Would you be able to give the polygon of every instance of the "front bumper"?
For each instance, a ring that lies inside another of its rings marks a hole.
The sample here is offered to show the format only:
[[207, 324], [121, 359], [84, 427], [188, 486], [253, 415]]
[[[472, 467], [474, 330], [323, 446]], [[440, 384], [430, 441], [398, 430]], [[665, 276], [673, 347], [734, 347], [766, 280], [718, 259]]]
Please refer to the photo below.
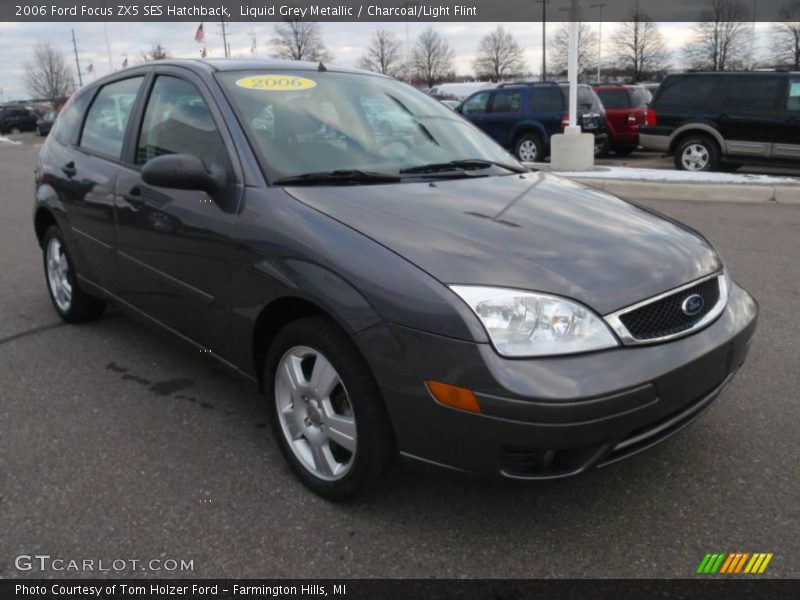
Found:
[[[650, 346], [626, 347], [581, 355], [540, 359], [508, 359], [499, 356], [490, 345], [454, 340], [386, 323], [360, 332], [357, 339], [380, 385], [401, 453], [406, 457], [462, 471], [524, 479], [548, 479], [569, 476], [628, 457], [671, 436], [698, 416], [721, 392], [744, 361], [757, 323], [757, 303], [743, 290], [733, 283], [726, 309], [719, 318], [703, 330], [679, 340]], [[435, 402], [422, 382], [431, 379], [475, 390], [481, 407], [481, 414], [456, 410]]]

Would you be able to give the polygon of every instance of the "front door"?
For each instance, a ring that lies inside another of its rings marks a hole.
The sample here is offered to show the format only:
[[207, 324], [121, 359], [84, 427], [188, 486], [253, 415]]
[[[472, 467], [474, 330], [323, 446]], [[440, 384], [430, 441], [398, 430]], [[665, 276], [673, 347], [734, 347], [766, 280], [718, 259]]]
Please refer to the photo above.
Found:
[[788, 81], [786, 99], [782, 104], [780, 114], [781, 126], [776, 129], [773, 151], [773, 156], [779, 158], [800, 160], [800, 75], [790, 75]]
[[[219, 125], [221, 121], [201, 81], [162, 67], [151, 84], [132, 158], [133, 164], [121, 170], [116, 187], [118, 258], [125, 282], [116, 292], [125, 301], [209, 351], [223, 358], [228, 357], [227, 338], [228, 317], [227, 303], [223, 296], [230, 277], [231, 253], [229, 243], [241, 189], [237, 184], [229, 151]], [[145, 184], [141, 177], [141, 169], [149, 160], [165, 154], [186, 154], [198, 156], [210, 172], [225, 173], [228, 183], [225, 193], [215, 198], [202, 191], [166, 189]]]

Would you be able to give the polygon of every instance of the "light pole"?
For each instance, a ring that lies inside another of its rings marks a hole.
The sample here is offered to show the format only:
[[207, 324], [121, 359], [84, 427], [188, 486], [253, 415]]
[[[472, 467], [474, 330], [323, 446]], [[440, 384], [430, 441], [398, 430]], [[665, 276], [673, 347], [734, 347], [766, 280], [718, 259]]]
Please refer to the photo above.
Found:
[[599, 3], [590, 5], [591, 8], [599, 8], [599, 20], [598, 24], [599, 30], [598, 39], [598, 43], [597, 84], [601, 84], [601, 71], [602, 49], [602, 14], [603, 8], [608, 5], [605, 3]]
[[542, 5], [542, 56], [541, 77], [541, 81], [545, 81], [547, 77], [546, 72], [546, 6], [551, 0], [534, 0]]
[[756, 24], [756, 20], [757, 0], [753, 0], [752, 21], [752, 27], [750, 45], [750, 49], [748, 61], [748, 70], [752, 70], [753, 66], [753, 59], [755, 48]]

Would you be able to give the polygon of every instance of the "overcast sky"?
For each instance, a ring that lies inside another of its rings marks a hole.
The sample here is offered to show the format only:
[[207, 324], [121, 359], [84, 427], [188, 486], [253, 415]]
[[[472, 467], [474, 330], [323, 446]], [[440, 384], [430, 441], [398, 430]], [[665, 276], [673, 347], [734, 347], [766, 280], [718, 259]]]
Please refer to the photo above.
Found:
[[[0, 101], [28, 97], [24, 84], [24, 64], [37, 40], [48, 40], [64, 53], [74, 66], [71, 31], [74, 27], [84, 78], [88, 64], [94, 64], [94, 77], [100, 77], [109, 72], [103, 23], [22, 23], [0, 22], [0, 54], [3, 64], [0, 74]], [[193, 41], [198, 23], [181, 22], [145, 23], [117, 23], [108, 23], [113, 69], [119, 69], [127, 54], [132, 65], [140, 53], [160, 42], [173, 57], [198, 58], [203, 45]], [[321, 27], [325, 43], [334, 55], [334, 63], [354, 67], [374, 31], [380, 28], [393, 30], [405, 43], [406, 23], [322, 23]], [[439, 23], [432, 24], [453, 46], [456, 56], [456, 69], [459, 74], [469, 74], [479, 39], [498, 23]], [[256, 38], [258, 56], [271, 56], [270, 40], [274, 27], [273, 23], [228, 23], [232, 55], [250, 56], [253, 33]], [[502, 24], [514, 33], [525, 49], [529, 71], [539, 73], [541, 61], [541, 22]], [[692, 23], [662, 23], [660, 27], [674, 55], [673, 64], [680, 65], [679, 49], [692, 36]], [[221, 25], [208, 21], [204, 26], [210, 57], [223, 57], [222, 37], [217, 34]], [[769, 23], [758, 23], [757, 52], [768, 43]], [[414, 22], [409, 25], [411, 41], [429, 24]], [[603, 23], [604, 47], [613, 34], [616, 23]], [[552, 23], [547, 25], [549, 33], [558, 26]], [[591, 23], [591, 27], [597, 29], [597, 23]]]

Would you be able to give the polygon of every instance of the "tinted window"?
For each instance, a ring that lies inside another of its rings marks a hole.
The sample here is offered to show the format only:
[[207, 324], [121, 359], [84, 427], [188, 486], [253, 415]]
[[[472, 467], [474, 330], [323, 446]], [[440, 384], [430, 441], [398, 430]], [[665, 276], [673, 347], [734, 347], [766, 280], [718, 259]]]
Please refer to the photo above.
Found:
[[81, 119], [92, 96], [91, 92], [86, 92], [79, 95], [73, 95], [58, 114], [51, 133], [58, 141], [64, 144], [72, 144], [75, 140], [76, 135], [81, 122]]
[[532, 90], [531, 110], [535, 112], [549, 112], [560, 111], [564, 109], [563, 97], [560, 90], [555, 87], [537, 87]]
[[614, 109], [629, 108], [630, 104], [628, 94], [624, 89], [608, 89], [604, 90], [598, 90], [597, 93], [605, 107], [609, 109]]
[[126, 128], [138, 90], [144, 77], [136, 77], [106, 85], [100, 90], [88, 112], [81, 137], [80, 146], [87, 149], [115, 158], [120, 158]]
[[465, 115], [485, 113], [490, 95], [490, 92], [482, 92], [471, 97], [463, 104], [461, 113]]
[[[724, 76], [697, 76], [676, 77], [663, 83], [659, 91], [657, 103], [657, 110], [694, 113], [702, 111], [708, 101], [711, 97], [718, 81]], [[732, 83], [732, 79], [726, 77], [727, 82]]]
[[784, 79], [780, 77], [738, 77], [734, 85], [730, 87], [722, 103], [723, 111], [756, 112], [774, 111]]
[[520, 107], [522, 91], [520, 90], [500, 90], [495, 93], [492, 105], [491, 112], [496, 113], [502, 113], [517, 112]]
[[645, 87], [637, 87], [628, 89], [631, 107], [636, 108], [643, 108], [652, 101], [652, 94]]
[[224, 143], [208, 107], [197, 88], [191, 83], [174, 77], [160, 76], [156, 81], [148, 101], [136, 152], [135, 164], [142, 164], [155, 157], [167, 154], [188, 154], [200, 158], [208, 170], [214, 165], [224, 164], [226, 153]]
[[800, 111], [800, 79], [791, 79], [789, 83], [789, 93], [788, 97], [787, 106], [788, 110]]

